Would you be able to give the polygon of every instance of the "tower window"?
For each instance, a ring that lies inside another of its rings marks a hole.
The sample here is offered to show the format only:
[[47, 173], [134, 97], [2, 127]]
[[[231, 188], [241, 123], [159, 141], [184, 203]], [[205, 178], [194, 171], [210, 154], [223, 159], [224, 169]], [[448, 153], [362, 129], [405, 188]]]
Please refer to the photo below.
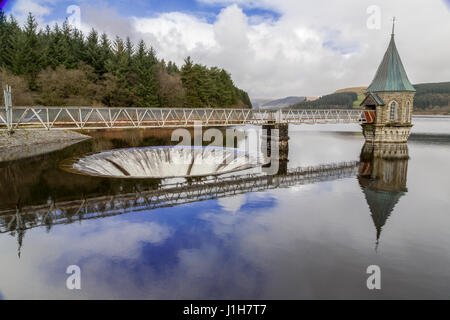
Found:
[[394, 121], [396, 120], [397, 110], [398, 105], [396, 101], [392, 101], [389, 106], [390, 106], [390, 121]]
[[410, 108], [410, 104], [409, 100], [406, 104], [405, 119], [406, 122], [410, 122], [411, 117], [410, 116], [411, 109]]

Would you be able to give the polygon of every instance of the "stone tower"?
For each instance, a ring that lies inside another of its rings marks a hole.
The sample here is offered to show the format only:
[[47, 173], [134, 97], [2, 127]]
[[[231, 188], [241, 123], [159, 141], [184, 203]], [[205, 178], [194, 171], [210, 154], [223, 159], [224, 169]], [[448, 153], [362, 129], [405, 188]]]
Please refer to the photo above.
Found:
[[415, 90], [408, 78], [398, 53], [394, 39], [394, 24], [393, 26], [391, 39], [387, 50], [372, 82], [365, 92], [366, 96], [361, 104], [365, 109], [368, 122], [362, 125], [364, 136], [367, 142], [378, 143], [376, 142], [389, 143], [406, 142], [410, 134], [412, 125], [411, 123]]

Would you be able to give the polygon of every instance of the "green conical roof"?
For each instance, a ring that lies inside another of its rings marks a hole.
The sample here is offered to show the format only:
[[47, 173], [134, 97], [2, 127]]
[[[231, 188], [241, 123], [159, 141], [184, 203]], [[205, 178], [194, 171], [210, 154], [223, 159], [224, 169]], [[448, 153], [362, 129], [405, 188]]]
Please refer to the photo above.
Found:
[[366, 92], [395, 91], [416, 91], [410, 82], [402, 63], [396, 47], [393, 33], [388, 48], [378, 69], [374, 79], [371, 84], [367, 89]]

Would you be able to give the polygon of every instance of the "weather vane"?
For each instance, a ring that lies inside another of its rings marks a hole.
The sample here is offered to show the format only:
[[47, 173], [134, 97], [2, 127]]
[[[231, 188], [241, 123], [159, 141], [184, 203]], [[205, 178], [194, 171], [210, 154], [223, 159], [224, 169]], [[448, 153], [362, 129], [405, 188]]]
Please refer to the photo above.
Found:
[[392, 24], [393, 22], [392, 29], [392, 36], [394, 36], [394, 32], [395, 26], [396, 17], [394, 16], [392, 19]]

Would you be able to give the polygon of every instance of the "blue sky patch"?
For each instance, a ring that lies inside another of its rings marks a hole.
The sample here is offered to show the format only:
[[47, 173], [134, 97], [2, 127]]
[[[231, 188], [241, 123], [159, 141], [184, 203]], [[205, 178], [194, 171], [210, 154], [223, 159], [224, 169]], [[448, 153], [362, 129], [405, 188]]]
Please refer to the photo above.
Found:
[[447, 5], [450, 10], [450, 0], [444, 0], [444, 1]]
[[0, 0], [0, 9], [6, 10], [7, 9], [6, 5], [8, 4], [7, 1], [8, 0]]
[[[221, 4], [207, 4], [200, 1], [191, 0], [135, 0], [131, 6], [128, 0], [106, 1], [97, 0], [93, 1], [77, 0], [62, 0], [55, 2], [37, 1], [38, 5], [50, 8], [50, 14], [45, 17], [45, 21], [58, 20], [63, 20], [68, 17], [67, 8], [72, 5], [80, 5], [82, 9], [84, 5], [95, 7], [107, 7], [115, 9], [121, 17], [154, 17], [162, 13], [179, 12], [192, 15], [203, 19], [209, 23], [214, 23], [221, 10], [228, 6]], [[249, 7], [243, 6], [241, 10], [249, 17], [260, 17], [266, 20], [272, 20], [276, 21], [280, 18], [280, 14], [274, 11], [261, 8]], [[11, 11], [18, 0], [0, 0], [6, 2], [5, 11]]]
[[332, 40], [328, 40], [323, 43], [323, 46], [329, 48], [334, 51], [338, 52], [343, 55], [346, 54], [357, 52], [359, 48], [358, 47], [355, 43], [355, 45], [347, 45], [345, 46], [341, 44], [339, 44]]

